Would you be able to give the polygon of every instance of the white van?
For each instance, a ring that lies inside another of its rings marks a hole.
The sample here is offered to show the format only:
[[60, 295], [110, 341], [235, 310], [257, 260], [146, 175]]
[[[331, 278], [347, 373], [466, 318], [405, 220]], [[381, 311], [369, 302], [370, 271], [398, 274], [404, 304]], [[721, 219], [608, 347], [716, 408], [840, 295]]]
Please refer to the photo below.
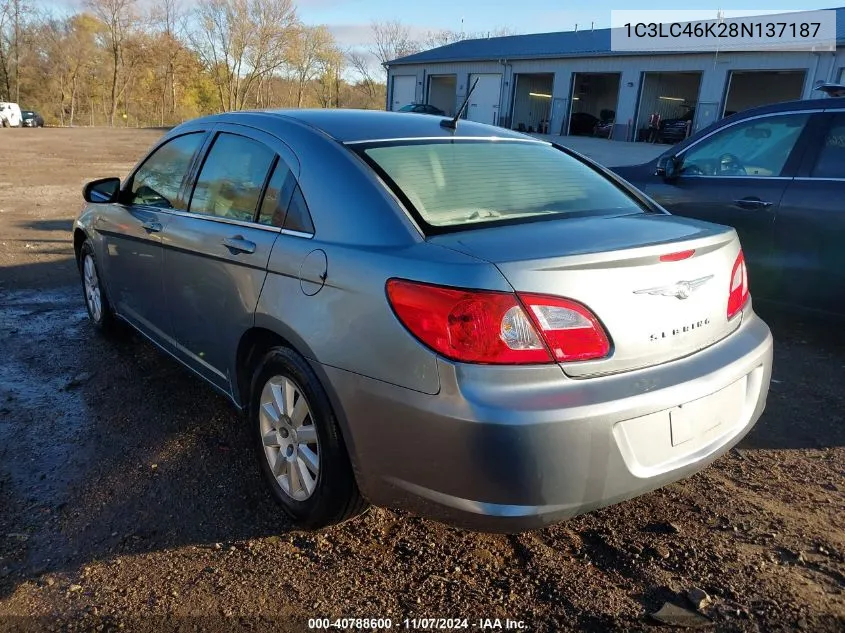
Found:
[[22, 123], [22, 116], [20, 106], [16, 103], [0, 102], [0, 123], [4, 127], [21, 127]]

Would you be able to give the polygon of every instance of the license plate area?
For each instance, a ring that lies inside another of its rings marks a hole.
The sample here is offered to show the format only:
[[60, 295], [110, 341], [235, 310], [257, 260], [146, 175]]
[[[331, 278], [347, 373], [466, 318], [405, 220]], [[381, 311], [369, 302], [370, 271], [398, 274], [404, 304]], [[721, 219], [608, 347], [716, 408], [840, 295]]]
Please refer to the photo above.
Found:
[[743, 407], [745, 391], [745, 380], [740, 380], [725, 388], [708, 396], [671, 409], [669, 413], [671, 442], [672, 447], [681, 445], [702, 436], [719, 427], [728, 427], [734, 424]]

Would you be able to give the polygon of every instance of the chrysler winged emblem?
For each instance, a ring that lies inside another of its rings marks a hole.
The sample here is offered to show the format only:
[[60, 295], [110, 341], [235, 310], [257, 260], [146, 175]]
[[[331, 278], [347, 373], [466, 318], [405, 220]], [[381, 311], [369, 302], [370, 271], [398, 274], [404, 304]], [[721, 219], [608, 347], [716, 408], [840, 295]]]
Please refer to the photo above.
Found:
[[713, 274], [693, 280], [681, 281], [671, 285], [634, 291], [634, 294], [645, 294], [662, 296], [675, 297], [682, 300], [690, 297], [692, 293], [712, 278]]

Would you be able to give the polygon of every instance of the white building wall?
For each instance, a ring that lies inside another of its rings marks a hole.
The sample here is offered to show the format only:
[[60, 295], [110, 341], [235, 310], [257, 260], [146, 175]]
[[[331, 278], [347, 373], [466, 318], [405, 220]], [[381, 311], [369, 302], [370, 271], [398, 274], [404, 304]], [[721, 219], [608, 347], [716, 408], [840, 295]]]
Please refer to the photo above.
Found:
[[456, 108], [462, 103], [466, 93], [469, 73], [502, 73], [502, 102], [500, 106], [500, 124], [509, 127], [512, 114], [513, 98], [513, 74], [518, 73], [555, 73], [550, 129], [551, 133], [560, 133], [569, 110], [572, 86], [572, 74], [576, 72], [621, 72], [617, 121], [623, 123], [636, 120], [642, 72], [697, 71], [703, 73], [699, 98], [699, 112], [696, 118], [695, 129], [700, 129], [719, 119], [723, 110], [729, 70], [806, 70], [807, 74], [802, 98], [824, 98], [823, 94], [813, 89], [818, 82], [838, 80], [845, 66], [845, 49], [840, 49], [835, 53], [788, 52], [722, 53], [584, 57], [529, 60], [493, 60], [473, 62], [449, 62], [429, 64], [395, 65], [389, 69], [389, 75], [414, 73], [418, 76], [417, 99], [422, 102], [428, 74], [442, 74], [453, 73], [457, 75]]

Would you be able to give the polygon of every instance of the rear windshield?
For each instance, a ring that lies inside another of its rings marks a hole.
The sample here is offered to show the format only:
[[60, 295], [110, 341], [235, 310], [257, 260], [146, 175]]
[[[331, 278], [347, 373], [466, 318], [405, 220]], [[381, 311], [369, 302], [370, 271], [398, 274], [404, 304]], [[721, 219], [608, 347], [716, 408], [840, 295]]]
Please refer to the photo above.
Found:
[[604, 176], [589, 166], [550, 145], [541, 142], [450, 140], [372, 145], [362, 150], [364, 155], [387, 175], [413, 206], [413, 210], [426, 225], [443, 230], [456, 229], [468, 224], [527, 220], [569, 215], [627, 214], [645, 212], [638, 202]]

